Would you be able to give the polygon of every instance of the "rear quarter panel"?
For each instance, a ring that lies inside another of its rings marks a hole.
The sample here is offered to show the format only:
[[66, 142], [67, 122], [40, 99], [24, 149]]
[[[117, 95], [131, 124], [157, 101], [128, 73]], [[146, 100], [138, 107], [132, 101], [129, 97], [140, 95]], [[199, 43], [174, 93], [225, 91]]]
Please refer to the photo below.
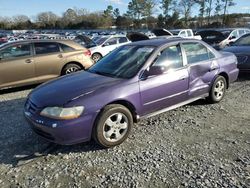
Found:
[[221, 52], [221, 56], [218, 60], [220, 67], [220, 73], [224, 72], [228, 75], [229, 79], [229, 83], [231, 83], [237, 80], [239, 72], [239, 69], [237, 67], [237, 60], [236, 56], [232, 53], [228, 52]]

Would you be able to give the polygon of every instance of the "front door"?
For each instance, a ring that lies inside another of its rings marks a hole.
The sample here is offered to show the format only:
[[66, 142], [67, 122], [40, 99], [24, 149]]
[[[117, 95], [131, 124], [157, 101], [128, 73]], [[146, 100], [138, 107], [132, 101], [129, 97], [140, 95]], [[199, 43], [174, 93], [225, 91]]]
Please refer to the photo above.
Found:
[[182, 102], [187, 100], [188, 87], [188, 83], [189, 77], [187, 68], [183, 64], [183, 59], [180, 46], [178, 45], [174, 45], [164, 49], [159, 53], [151, 67], [149, 69], [154, 66], [160, 66], [167, 71], [163, 73], [158, 75], [153, 75], [149, 76], [145, 79], [143, 79], [139, 82], [141, 95], [141, 102], [145, 110], [142, 115], [145, 115], [157, 111]]
[[29, 84], [36, 83], [35, 72], [35, 68], [31, 51], [31, 47], [30, 43], [24, 43], [22, 44], [14, 44], [5, 48], [1, 49], [0, 54], [0, 88], [10, 87], [15, 86]]

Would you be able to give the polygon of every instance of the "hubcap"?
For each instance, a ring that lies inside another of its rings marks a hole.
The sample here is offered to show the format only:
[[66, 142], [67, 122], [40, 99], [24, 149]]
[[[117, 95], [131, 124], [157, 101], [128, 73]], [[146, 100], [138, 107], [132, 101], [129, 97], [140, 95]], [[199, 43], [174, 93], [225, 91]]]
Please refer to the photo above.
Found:
[[76, 67], [72, 67], [66, 70], [66, 74], [70, 74], [71, 73], [79, 71], [78, 70], [78, 68]]
[[94, 62], [96, 62], [100, 60], [101, 59], [100, 55], [95, 54], [94, 56], [93, 54], [93, 58]]
[[216, 83], [214, 90], [214, 95], [217, 100], [219, 100], [223, 97], [225, 89], [225, 85], [224, 81], [220, 80]]
[[126, 133], [128, 129], [128, 118], [122, 113], [115, 113], [110, 116], [109, 116], [105, 122], [103, 129], [103, 135], [106, 140], [110, 142], [116, 142], [122, 139]]

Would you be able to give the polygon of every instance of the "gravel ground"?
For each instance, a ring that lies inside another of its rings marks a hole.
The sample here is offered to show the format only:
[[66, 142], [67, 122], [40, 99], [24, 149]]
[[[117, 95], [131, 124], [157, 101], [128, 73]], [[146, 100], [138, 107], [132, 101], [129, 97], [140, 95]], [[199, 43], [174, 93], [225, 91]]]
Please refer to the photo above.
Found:
[[31, 131], [22, 114], [22, 110], [26, 96], [33, 88], [26, 88], [4, 91], [0, 95], [0, 187], [89, 187], [191, 187], [250, 187], [250, 85], [250, 78], [243, 77], [231, 86], [222, 102], [218, 104], [211, 105], [202, 100], [142, 121], [135, 125], [129, 138], [120, 146], [105, 150], [100, 148], [93, 142], [70, 146], [62, 146], [49, 143], [40, 138]]

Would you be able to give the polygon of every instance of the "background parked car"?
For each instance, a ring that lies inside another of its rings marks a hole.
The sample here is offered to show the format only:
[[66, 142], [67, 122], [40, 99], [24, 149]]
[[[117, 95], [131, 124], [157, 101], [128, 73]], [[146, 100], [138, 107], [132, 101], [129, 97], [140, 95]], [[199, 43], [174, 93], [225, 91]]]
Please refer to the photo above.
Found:
[[51, 79], [56, 77], [74, 72], [85, 69], [91, 66], [93, 63], [90, 57], [91, 55], [90, 51], [73, 41], [59, 40], [25, 40], [16, 42], [7, 43], [0, 46], [0, 89], [44, 82]]
[[97, 40], [96, 41], [97, 46], [88, 49], [90, 50], [92, 55], [92, 59], [96, 62], [102, 58], [104, 56], [115, 49], [116, 48], [122, 45], [126, 44], [130, 42], [128, 38], [124, 35], [113, 35], [109, 36], [104, 36]]
[[201, 31], [197, 31], [196, 34], [201, 36], [202, 40], [212, 46], [216, 49], [219, 50], [220, 48], [220, 43], [226, 38], [224, 34], [221, 32], [214, 30], [199, 30]]
[[221, 49], [225, 47], [230, 45], [230, 42], [234, 42], [235, 41], [243, 35], [249, 33], [250, 33], [250, 29], [246, 28], [239, 28], [235, 29], [220, 29], [216, 30], [220, 32], [225, 36], [225, 39], [224, 40], [220, 42], [219, 47]]
[[227, 47], [223, 49], [225, 51], [234, 53], [237, 57], [238, 61], [238, 67], [241, 72], [250, 72], [250, 33], [245, 35], [244, 35], [233, 43], [232, 43], [230, 47]]

